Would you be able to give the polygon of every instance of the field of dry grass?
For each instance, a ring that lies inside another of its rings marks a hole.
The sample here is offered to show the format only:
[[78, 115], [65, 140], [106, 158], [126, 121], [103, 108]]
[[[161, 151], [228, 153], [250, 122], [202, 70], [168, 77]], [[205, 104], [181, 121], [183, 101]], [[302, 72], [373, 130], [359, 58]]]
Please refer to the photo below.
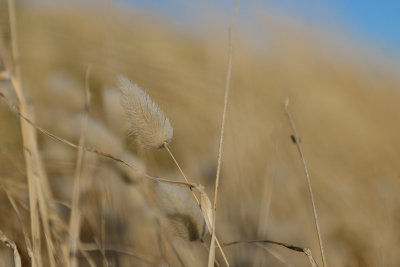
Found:
[[[398, 266], [400, 239], [399, 163], [400, 157], [400, 90], [399, 67], [382, 59], [377, 52], [366, 44], [335, 46], [336, 36], [328, 36], [319, 29], [265, 13], [259, 14], [257, 36], [268, 39], [268, 45], [261, 47], [246, 37], [244, 27], [239, 24], [235, 39], [231, 88], [229, 99], [216, 226], [217, 236], [222, 243], [243, 240], [267, 239], [310, 248], [320, 267], [321, 261], [304, 171], [295, 146], [290, 139], [291, 130], [282, 105], [286, 97], [290, 98], [289, 108], [295, 120], [312, 179], [328, 266]], [[191, 182], [203, 184], [211, 200], [213, 195], [228, 54], [227, 23], [224, 35], [212, 30], [200, 37], [186, 32], [164, 18], [131, 10], [78, 8], [74, 6], [17, 6], [17, 27], [22, 86], [30, 114], [37, 125], [75, 144], [79, 142], [85, 102], [85, 75], [88, 65], [93, 66], [88, 81], [91, 93], [90, 111], [87, 118], [86, 145], [114, 155], [150, 175], [177, 181], [184, 181], [166, 149], [148, 150], [129, 132], [129, 126], [121, 106], [116, 76], [121, 73], [144, 89], [170, 120], [174, 135], [169, 147]], [[80, 175], [80, 242], [77, 254], [79, 266], [206, 266], [210, 234], [204, 235], [204, 241], [187, 241], [190, 227], [179, 219], [170, 224], [170, 214], [185, 213], [190, 199], [190, 190], [180, 188], [189, 196], [168, 189], [178, 200], [162, 193], [140, 174], [113, 160], [86, 151]], [[23, 122], [2, 97], [0, 107], [0, 230], [17, 245], [24, 266], [32, 266], [23, 228], [44, 266], [66, 266], [69, 258], [70, 215], [78, 151], [37, 131], [38, 154], [24, 148], [23, 139], [31, 135], [23, 135]], [[279, 246], [263, 244], [238, 244], [223, 248], [231, 266], [311, 266], [305, 255]], [[1, 71], [13, 64], [7, 4], [0, 3]], [[0, 82], [0, 91], [10, 103], [19, 104], [10, 80], [5, 79]], [[12, 249], [0, 243], [0, 266], [14, 266]], [[32, 201], [31, 191], [38, 195], [36, 221], [31, 218], [30, 207]], [[216, 256], [220, 266], [225, 264], [218, 250]], [[40, 237], [32, 240], [32, 228]], [[14, 200], [18, 215], [9, 200]], [[34, 165], [28, 168], [26, 158]]]

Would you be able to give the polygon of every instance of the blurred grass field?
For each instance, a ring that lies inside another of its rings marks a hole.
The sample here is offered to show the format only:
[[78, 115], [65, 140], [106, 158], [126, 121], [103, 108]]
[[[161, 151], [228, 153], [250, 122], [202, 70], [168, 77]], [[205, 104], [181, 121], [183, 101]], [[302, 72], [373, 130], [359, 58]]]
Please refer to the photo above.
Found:
[[[318, 243], [303, 169], [295, 147], [290, 140], [291, 131], [283, 110], [283, 100], [290, 98], [290, 109], [302, 138], [302, 144], [311, 174], [329, 266], [398, 266], [400, 262], [399, 246], [400, 206], [399, 196], [400, 124], [400, 89], [399, 66], [385, 60], [365, 43], [337, 46], [329, 40], [337, 40], [343, 36], [328, 36], [315, 27], [266, 13], [259, 13], [257, 35], [268, 40], [268, 46], [255, 48], [253, 40], [247, 39], [245, 26], [239, 28], [235, 36], [231, 92], [229, 100], [217, 218], [217, 234], [222, 242], [252, 239], [269, 239], [310, 248], [316, 260], [320, 262]], [[123, 143], [124, 148], [139, 159], [149, 174], [176, 180], [182, 179], [165, 150], [150, 151], [141, 147], [129, 133], [126, 120], [120, 109], [115, 78], [117, 74], [123, 74], [144, 89], [169, 117], [174, 128], [174, 137], [170, 147], [191, 181], [203, 184], [209, 195], [213, 194], [228, 50], [226, 24], [226, 39], [212, 29], [200, 37], [186, 32], [159, 15], [115, 7], [91, 9], [85, 6], [24, 4], [17, 7], [18, 31], [23, 87], [29, 103], [34, 108], [36, 124], [77, 144], [79, 137], [79, 116], [83, 113], [85, 73], [88, 64], [94, 64], [89, 82], [92, 95], [88, 143], [102, 151], [111, 153], [115, 148], [113, 137]], [[201, 243], [182, 241], [166, 230], [162, 241], [157, 238], [160, 227], [149, 214], [156, 212], [148, 182], [139, 178], [128, 184], [117, 163], [86, 153], [81, 203], [84, 216], [81, 237], [82, 242], [126, 249], [139, 257], [111, 250], [105, 253], [106, 261], [99, 250], [87, 252], [98, 266], [106, 262], [111, 266], [180, 266], [170, 247], [159, 243], [170, 243], [176, 248], [185, 266], [206, 266], [208, 253]], [[3, 100], [0, 107], [0, 182], [18, 203], [26, 229], [30, 229], [27, 181], [19, 120]], [[54, 199], [52, 206], [65, 225], [51, 225], [53, 235], [62, 241], [68, 239], [68, 220], [77, 151], [38, 133], [38, 142]], [[241, 244], [224, 249], [232, 266], [310, 266], [304, 254], [271, 245], [266, 249], [250, 244]], [[20, 224], [4, 192], [0, 189], [0, 229], [17, 244], [24, 266], [31, 266]], [[0, 3], [0, 36], [4, 45], [1, 52], [11, 61], [9, 24], [6, 3]], [[12, 250], [0, 244], [0, 266], [12, 266]], [[17, 102], [9, 81], [0, 81], [0, 91], [12, 102]], [[89, 263], [80, 255], [80, 267]], [[43, 255], [48, 253], [43, 240]], [[217, 260], [223, 262], [218, 253]]]

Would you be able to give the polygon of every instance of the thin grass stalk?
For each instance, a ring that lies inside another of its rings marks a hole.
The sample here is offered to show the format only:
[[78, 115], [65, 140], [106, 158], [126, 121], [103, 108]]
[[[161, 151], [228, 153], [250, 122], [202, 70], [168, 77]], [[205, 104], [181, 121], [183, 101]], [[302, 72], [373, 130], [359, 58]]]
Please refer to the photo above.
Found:
[[139, 253], [135, 252], [133, 248], [131, 248], [115, 245], [108, 245], [104, 248], [99, 247], [98, 244], [94, 243], [81, 243], [80, 245], [80, 249], [84, 251], [99, 251], [103, 250], [107, 251], [111, 251], [130, 256], [150, 265], [153, 266], [157, 264], [157, 262], [156, 262], [148, 256], [141, 253]]
[[35, 183], [36, 187], [36, 191], [38, 194], [39, 211], [41, 216], [44, 233], [44, 235], [47, 247], [48, 253], [49, 262], [50, 266], [54, 267], [56, 266], [55, 257], [55, 251], [54, 244], [52, 240], [52, 237], [49, 222], [49, 213], [48, 215], [49, 208], [49, 204], [46, 197], [45, 196], [43, 182], [42, 184], [40, 180]]
[[[99, 241], [98, 241], [103, 249], [102, 248], [103, 262], [103, 267], [105, 267], [109, 266], [109, 263], [104, 249], [106, 241], [106, 229], [105, 231], [106, 225], [105, 211], [106, 207], [106, 199], [104, 198], [102, 198], [100, 202], [101, 202], [101, 210], [100, 229], [100, 237]], [[105, 193], [104, 183], [103, 181], [103, 189]]]
[[14, 0], [8, 0], [8, 6], [9, 22], [10, 26], [11, 42], [11, 50], [14, 66], [14, 75], [18, 81], [21, 81], [20, 57], [19, 55], [18, 44], [17, 27], [16, 20], [16, 16], [15, 5]]
[[97, 246], [100, 253], [102, 257], [102, 261], [103, 265], [108, 266], [108, 262], [106, 254], [106, 250], [105, 247], [102, 246], [101, 242], [98, 237], [95, 237], [94, 239], [96, 246]]
[[[203, 242], [202, 244], [207, 251], [209, 252], [209, 248], [206, 244], [206, 243]], [[218, 267], [220, 267], [221, 266], [218, 260], [216, 258], [215, 261], [215, 265]]]
[[49, 185], [47, 181], [47, 177], [39, 154], [36, 142], [36, 135], [35, 131], [32, 131], [34, 136], [35, 143], [34, 147], [36, 152], [28, 153], [33, 163], [32, 165], [33, 169], [33, 185], [35, 188], [37, 199], [37, 205], [43, 228], [44, 234], [45, 239], [48, 252], [47, 254], [50, 267], [56, 267], [55, 256], [55, 249], [51, 232], [50, 225], [50, 214], [52, 210], [50, 206], [51, 200], [52, 199]]
[[[276, 172], [275, 167], [273, 167], [274, 171], [272, 173], [270, 170], [271, 166], [276, 166], [272, 161], [271, 164], [268, 163], [265, 169], [265, 178], [263, 182], [263, 187], [262, 185], [263, 190], [261, 198], [258, 223], [257, 228], [257, 236], [265, 239], [268, 227], [268, 221], [270, 213], [272, 200], [273, 190], [274, 186], [275, 174]], [[275, 253], [277, 252], [271, 251], [269, 248], [263, 247], [262, 248], [281, 261], [283, 258]], [[255, 259], [256, 265], [259, 260], [261, 260], [261, 257], [264, 257], [264, 253], [256, 253]], [[277, 149], [276, 143], [274, 147], [274, 153]], [[287, 263], [283, 261], [285, 264]]]
[[269, 240], [240, 240], [238, 241], [237, 241], [226, 243], [222, 246], [225, 247], [230, 246], [238, 244], [271, 244], [284, 247], [291, 250], [304, 253], [307, 257], [312, 267], [317, 267], [317, 265], [313, 257], [311, 250], [307, 248], [293, 245], [281, 242]]
[[210, 246], [210, 250], [208, 262], [208, 267], [212, 267], [214, 265], [215, 255], [215, 242], [216, 214], [216, 210], [217, 204], [220, 175], [222, 156], [222, 152], [224, 137], [224, 133], [226, 116], [228, 103], [228, 99], [230, 87], [231, 76], [232, 68], [233, 46], [233, 30], [235, 25], [238, 9], [239, 1], [237, 0], [235, 2], [235, 8], [233, 17], [231, 25], [229, 29], [229, 45], [228, 66], [224, 98], [224, 104], [222, 116], [221, 129], [219, 147], [217, 165], [215, 188], [213, 208], [213, 219], [212, 236]]
[[[113, 160], [126, 166], [134, 171], [139, 172], [135, 167], [123, 160], [111, 154], [104, 152], [100, 151], [96, 148], [84, 146], [80, 146], [69, 141], [52, 133], [45, 129], [37, 125], [32, 121], [28, 118], [23, 115], [18, 109], [18, 108], [11, 104], [4, 95], [0, 91], [0, 96], [16, 113], [22, 120], [26, 121], [29, 125], [33, 126], [36, 130], [49, 137], [55, 140], [65, 144], [75, 149], [82, 149], [88, 152], [90, 152], [109, 159]], [[176, 181], [155, 177], [143, 172], [142, 177], [147, 179], [177, 186], [186, 187], [191, 189], [199, 187], [196, 184]]]
[[22, 220], [21, 215], [13, 197], [9, 194], [8, 190], [3, 186], [2, 187], [2, 188], [5, 192], [8, 199], [15, 212], [19, 223], [20, 223], [24, 238], [28, 253], [28, 254], [31, 259], [31, 265], [32, 267], [36, 267], [37, 265], [36, 261], [35, 263], [35, 258], [33, 252], [31, 243], [29, 238], [28, 233]]
[[84, 256], [90, 267], [96, 267], [96, 265], [92, 258], [90, 256], [88, 252], [84, 250], [80, 249], [80, 251], [79, 249], [80, 253]]
[[[179, 164], [170, 150], [167, 144], [165, 142], [164, 147], [165, 148], [172, 159], [177, 167], [179, 171], [183, 177], [186, 183], [190, 183], [189, 182], [188, 178], [187, 178]], [[196, 196], [192, 190], [191, 189], [192, 194], [195, 199], [198, 205], [199, 204], [200, 204], [198, 197]]]
[[317, 211], [313, 192], [311, 182], [310, 176], [304, 155], [301, 146], [298, 133], [297, 132], [294, 121], [288, 109], [289, 99], [286, 99], [285, 103], [284, 104], [285, 112], [289, 121], [291, 127], [293, 132], [292, 139], [292, 140], [295, 144], [299, 153], [302, 163], [306, 176], [308, 188], [313, 210], [315, 226], [317, 231], [319, 241], [319, 245], [323, 264], [324, 267], [328, 266], [326, 264], [326, 262], [325, 255], [323, 245], [322, 236], [320, 228], [319, 220]]
[[[184, 179], [185, 179], [186, 183], [189, 183], [189, 181], [183, 171], [179, 164], [170, 150], [167, 145], [168, 144], [164, 144], [164, 146], [167, 151], [173, 160], [180, 172]], [[216, 242], [218, 247], [225, 262], [227, 266], [229, 266], [229, 262], [217, 237], [215, 237]], [[193, 196], [199, 206], [200, 206], [200, 202], [198, 198], [194, 193], [191, 189], [191, 191]]]
[[[265, 171], [265, 177], [263, 185], [263, 190], [261, 200], [261, 204], [259, 214], [260, 214], [258, 222], [257, 229], [258, 236], [265, 237], [268, 224], [268, 220], [271, 208], [272, 197], [273, 193], [274, 182], [276, 174], [276, 166], [277, 166], [276, 162], [276, 158], [274, 157], [272, 160], [271, 164], [267, 164]], [[275, 143], [273, 150], [274, 154], [277, 155], [278, 147]], [[274, 165], [272, 173], [269, 171], [271, 167], [269, 167]]]
[[80, 193], [80, 181], [82, 173], [82, 169], [85, 150], [83, 148], [85, 144], [86, 138], [86, 131], [87, 125], [90, 106], [90, 99], [91, 97], [89, 87], [89, 79], [92, 66], [90, 64], [86, 71], [85, 82], [86, 80], [85, 89], [85, 101], [84, 112], [81, 127], [79, 142], [79, 147], [78, 151], [73, 190], [71, 213], [69, 228], [70, 237], [69, 238], [69, 249], [70, 251], [69, 266], [74, 267], [78, 266], [77, 253], [79, 247], [80, 237], [80, 211], [79, 207]]

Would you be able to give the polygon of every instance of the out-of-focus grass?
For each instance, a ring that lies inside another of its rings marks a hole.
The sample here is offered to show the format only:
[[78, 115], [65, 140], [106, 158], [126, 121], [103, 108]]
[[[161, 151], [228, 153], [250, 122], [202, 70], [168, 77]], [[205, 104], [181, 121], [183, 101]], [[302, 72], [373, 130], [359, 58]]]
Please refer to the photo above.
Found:
[[[271, 239], [311, 248], [318, 261], [318, 245], [302, 168], [295, 148], [289, 139], [290, 131], [281, 103], [288, 95], [291, 100], [290, 108], [302, 137], [302, 144], [308, 161], [317, 202], [329, 266], [397, 266], [400, 262], [396, 249], [399, 245], [399, 215], [400, 204], [398, 200], [400, 147], [398, 119], [400, 115], [399, 94], [400, 82], [391, 67], [375, 70], [373, 53], [366, 59], [348, 56], [358, 51], [354, 46], [342, 51], [331, 50], [313, 28], [269, 17], [269, 21], [260, 18], [260, 36], [268, 36], [269, 47], [255, 50], [239, 33], [236, 38], [231, 91], [226, 130], [226, 136], [217, 223], [217, 232], [221, 241], [226, 242], [243, 239]], [[115, 87], [115, 76], [121, 72], [145, 89], [169, 117], [174, 128], [174, 138], [170, 146], [191, 180], [205, 185], [208, 192], [212, 196], [214, 182], [227, 55], [227, 45], [209, 34], [199, 38], [177, 31], [165, 20], [136, 12], [110, 13], [102, 9], [92, 11], [71, 6], [60, 8], [20, 6], [18, 10], [18, 31], [24, 89], [34, 107], [38, 124], [59, 135], [77, 143], [80, 127], [73, 119], [83, 111], [85, 69], [90, 62], [94, 65], [90, 82], [93, 98], [90, 116], [101, 123], [124, 143], [125, 147], [144, 161], [148, 174], [180, 180], [179, 174], [165, 151], [148, 151], [137, 145], [134, 139], [126, 137], [125, 118], [111, 113], [102, 99], [103, 87]], [[86, 161], [86, 184], [83, 190], [82, 207], [86, 216], [81, 239], [86, 242], [98, 240], [104, 244], [128, 248], [156, 262], [166, 261], [174, 265], [178, 263], [168, 244], [164, 256], [159, 248], [158, 227], [148, 214], [156, 212], [148, 183], [140, 182], [127, 186], [121, 174], [110, 161], [91, 156]], [[26, 182], [20, 132], [17, 118], [3, 102], [0, 106], [0, 181], [18, 201], [28, 229], [29, 224]], [[39, 143], [60, 216], [68, 223], [68, 208], [63, 204], [71, 201], [73, 176], [76, 152], [40, 134]], [[262, 249], [248, 244], [225, 248], [232, 266], [278, 266], [282, 263]], [[0, 228], [10, 239], [16, 241], [26, 265], [29, 261], [21, 230], [5, 195], [1, 193], [1, 208]], [[165, 239], [170, 239], [187, 265], [203, 266], [207, 260], [207, 251], [198, 243], [187, 243], [166, 234]], [[309, 266], [305, 256], [281, 248], [269, 247], [295, 266]], [[118, 262], [122, 265], [144, 264], [142, 260], [122, 254], [108, 252], [109, 262]], [[7, 45], [9, 39], [6, 8], [1, 8], [1, 36]], [[11, 252], [2, 247], [1, 256], [5, 265]], [[89, 253], [99, 264], [103, 260], [99, 251]], [[94, 142], [101, 150], [113, 149], [102, 142]], [[0, 91], [7, 92], [7, 82], [1, 82]]]

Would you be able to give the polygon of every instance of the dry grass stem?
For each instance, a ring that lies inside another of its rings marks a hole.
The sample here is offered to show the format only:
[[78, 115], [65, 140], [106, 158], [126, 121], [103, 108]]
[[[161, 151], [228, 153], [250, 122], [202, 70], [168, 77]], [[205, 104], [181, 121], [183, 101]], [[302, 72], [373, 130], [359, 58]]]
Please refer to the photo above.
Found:
[[[48, 251], [49, 265], [55, 267], [54, 248], [49, 226], [49, 220], [47, 208], [48, 201], [51, 197], [51, 193], [47, 178], [40, 156], [36, 139], [36, 133], [33, 128], [28, 125], [25, 121], [21, 120], [21, 129], [22, 133], [27, 174], [30, 206], [32, 242], [33, 244], [32, 250], [35, 257], [35, 261], [41, 266], [40, 229], [39, 213], [42, 218], [42, 222], [45, 233], [45, 237]], [[12, 54], [14, 65], [14, 75], [11, 76], [11, 82], [19, 102], [19, 109], [27, 118], [31, 113], [25, 99], [21, 83], [21, 75], [18, 47], [15, 4], [13, 0], [8, 0], [8, 7], [11, 37], [11, 42]], [[36, 210], [39, 206], [39, 212]]]
[[[14, 106], [8, 101], [2, 93], [0, 93], [0, 97], [2, 97], [6, 102], [17, 114], [21, 118], [40, 132], [53, 139], [60, 142], [65, 144], [75, 149], [79, 149], [82, 147], [75, 144], [48, 131], [37, 125], [32, 121], [26, 117]], [[125, 165], [130, 168], [136, 172], [141, 172], [138, 170], [133, 166], [125, 161], [115, 156], [108, 153], [103, 152], [91, 147], [83, 146], [83, 150], [105, 157]], [[186, 187], [190, 189], [196, 188], [198, 186], [193, 183], [180, 182], [161, 178], [156, 177], [143, 173], [142, 177], [152, 180], [177, 186]]]
[[109, 264], [106, 254], [106, 250], [104, 246], [102, 245], [102, 241], [97, 237], [95, 237], [94, 240], [97, 247], [102, 257], [103, 262], [103, 266], [109, 266]]
[[80, 253], [84, 256], [90, 267], [96, 267], [96, 265], [92, 258], [90, 256], [88, 252], [84, 250], [80, 249], [80, 251], [79, 249]]
[[84, 151], [83, 147], [85, 146], [86, 136], [86, 132], [88, 119], [90, 106], [90, 100], [91, 96], [89, 86], [89, 79], [92, 66], [89, 65], [86, 72], [85, 81], [85, 103], [83, 117], [81, 127], [79, 142], [79, 146], [73, 187], [73, 191], [71, 211], [69, 226], [69, 252], [70, 250], [69, 266], [75, 267], [78, 266], [77, 252], [79, 247], [80, 237], [80, 210], [79, 206], [80, 192], [81, 183], [80, 182], [82, 171], [82, 169], [85, 149]]
[[127, 255], [142, 261], [149, 264], [153, 265], [157, 264], [150, 257], [146, 256], [141, 253], [138, 253], [134, 252], [134, 250], [130, 248], [112, 245], [107, 245], [107, 247], [103, 248], [99, 248], [97, 244], [93, 243], [85, 243], [81, 242], [80, 245], [80, 249], [84, 251], [98, 251], [100, 250], [111, 251]]
[[55, 259], [55, 249], [52, 236], [50, 225], [50, 215], [51, 209], [49, 208], [50, 206], [50, 202], [48, 197], [46, 197], [45, 188], [46, 188], [43, 183], [42, 180], [40, 180], [36, 182], [36, 184], [38, 197], [38, 201], [39, 205], [38, 204], [40, 214], [41, 216], [45, 239], [48, 251], [48, 255], [49, 261], [50, 266], [54, 267], [56, 266]]
[[[33, 149], [35, 141], [34, 136], [30, 131], [30, 129], [26, 122], [21, 119], [21, 128], [23, 140], [23, 144], [26, 149], [24, 149], [24, 153], [26, 165], [27, 178], [28, 182], [29, 200], [31, 225], [31, 229], [33, 248], [33, 253], [37, 263], [41, 266], [40, 237], [39, 215], [37, 209], [37, 203], [38, 201], [33, 179], [34, 179], [32, 171], [32, 163], [29, 154]], [[28, 115], [27, 105], [24, 96], [20, 87], [20, 79], [19, 56], [16, 26], [15, 9], [14, 0], [8, 0], [8, 8], [11, 38], [11, 51], [14, 63], [14, 68], [13, 70], [15, 77], [10, 77], [19, 102], [19, 108], [23, 114]]]
[[238, 244], [242, 244], [245, 243], [249, 244], [254, 243], [267, 243], [282, 246], [292, 250], [300, 252], [304, 252], [304, 250], [305, 248], [298, 246], [293, 245], [275, 241], [269, 240], [238, 240], [240, 241], [235, 241], [223, 244], [223, 247], [226, 247]]
[[[260, 205], [259, 217], [257, 229], [257, 234], [263, 238], [265, 237], [268, 225], [268, 220], [271, 208], [272, 199], [274, 184], [276, 177], [276, 172], [275, 168], [271, 173], [270, 166], [275, 166], [277, 160], [273, 159], [274, 163], [268, 162], [267, 166], [265, 170], [265, 178], [263, 184], [263, 190], [261, 200], [262, 205]], [[278, 148], [275, 143], [273, 151], [277, 154]]]
[[[187, 178], [179, 164], [170, 150], [167, 144], [168, 143], [164, 143], [164, 147], [167, 151], [177, 167], [179, 171], [183, 177], [186, 183], [190, 183], [189, 182], [188, 178]], [[198, 198], [192, 191], [192, 194], [195, 199], [198, 205], [200, 203]]]
[[31, 259], [31, 266], [33, 267], [37, 266], [33, 252], [31, 243], [29, 238], [28, 233], [22, 220], [20, 212], [13, 198], [9, 193], [7, 189], [3, 186], [2, 185], [2, 189], [5, 191], [6, 195], [16, 214], [19, 222], [20, 223], [24, 238], [28, 253]]
[[18, 81], [22, 81], [21, 80], [20, 59], [18, 45], [18, 38], [17, 31], [16, 16], [15, 5], [14, 0], [8, 0], [8, 10], [10, 27], [11, 39], [11, 50], [14, 66], [14, 75]]
[[221, 129], [219, 147], [218, 156], [216, 177], [215, 186], [214, 200], [213, 207], [213, 221], [212, 234], [208, 264], [208, 267], [212, 267], [214, 263], [215, 255], [215, 245], [216, 211], [218, 197], [218, 193], [220, 174], [221, 165], [222, 157], [222, 150], [224, 137], [224, 133], [225, 123], [228, 101], [231, 77], [232, 68], [233, 46], [233, 31], [235, 24], [238, 11], [239, 0], [235, 0], [235, 7], [234, 13], [231, 25], [229, 29], [229, 43], [228, 66], [224, 98], [224, 104], [222, 116]]
[[289, 249], [294, 251], [301, 252], [305, 254], [309, 260], [312, 267], [317, 267], [317, 265], [315, 262], [314, 258], [313, 258], [311, 250], [307, 248], [293, 245], [281, 242], [274, 241], [270, 240], [238, 240], [240, 241], [236, 241], [223, 244], [223, 247], [226, 247], [238, 244], [271, 244], [281, 246]]
[[14, 259], [14, 263], [15, 267], [21, 267], [21, 260], [20, 255], [17, 248], [16, 244], [12, 241], [7, 238], [4, 233], [0, 230], [0, 241], [2, 242], [7, 246], [13, 249]]
[[319, 242], [320, 249], [323, 265], [324, 267], [328, 266], [326, 264], [325, 254], [324, 251], [322, 238], [318, 216], [313, 192], [311, 182], [310, 175], [307, 166], [306, 162], [301, 146], [299, 136], [296, 129], [293, 119], [288, 109], [289, 99], [287, 98], [284, 104], [285, 112], [289, 121], [291, 127], [293, 132], [292, 139], [296, 146], [300, 156], [304, 169], [306, 176], [310, 197], [313, 209], [314, 218], [315, 226], [317, 231]]
[[[212, 220], [210, 223], [209, 219], [212, 218], [212, 211], [211, 214], [211, 218], [209, 215], [205, 210], [205, 209], [201, 203], [198, 198], [194, 193], [192, 190], [192, 194], [197, 203], [200, 207], [203, 213], [204, 219], [205, 220], [210, 234], [212, 234], [212, 230], [211, 232], [210, 230], [212, 226]], [[167, 151], [173, 160], [186, 182], [189, 183], [188, 179], [187, 178], [179, 164], [170, 150], [167, 144], [164, 144], [164, 146]], [[223, 250], [217, 237], [215, 237], [216, 243], [227, 266], [229, 266], [229, 262]], [[208, 196], [201, 185], [196, 187], [200, 192], [202, 197], [206, 196], [208, 200], [209, 203], [210, 201], [208, 197]], [[206, 199], [202, 199], [206, 204]], [[210, 204], [210, 209], [211, 207], [211, 202]]]
[[132, 83], [125, 77], [121, 75], [118, 78], [118, 87], [121, 92], [121, 104], [126, 114], [126, 117], [131, 125], [132, 132], [146, 148], [154, 149], [158, 149], [163, 147], [165, 143], [168, 144], [172, 139], [173, 133], [173, 129], [168, 118], [163, 113], [160, 109], [151, 99], [146, 93], [135, 84]]

